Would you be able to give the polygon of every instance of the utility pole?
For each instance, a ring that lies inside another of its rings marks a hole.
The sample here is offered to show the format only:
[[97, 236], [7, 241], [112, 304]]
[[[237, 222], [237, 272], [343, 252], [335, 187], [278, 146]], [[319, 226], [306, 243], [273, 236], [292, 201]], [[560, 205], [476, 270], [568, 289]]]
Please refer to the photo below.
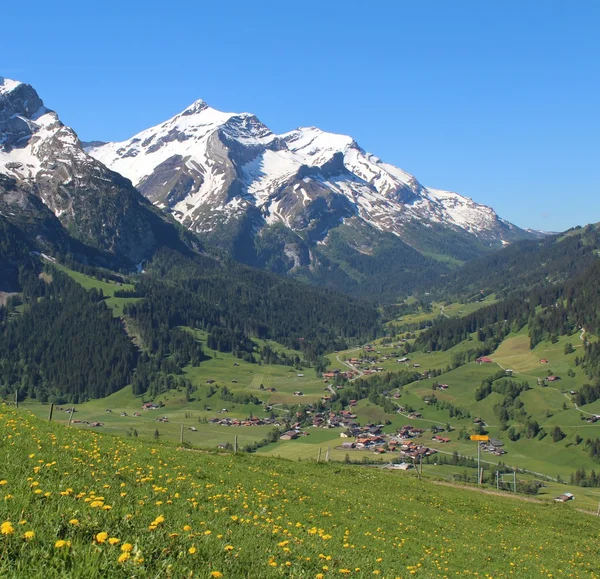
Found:
[[53, 412], [54, 404], [55, 403], [51, 403], [49, 414], [48, 420], [51, 421], [52, 421]]
[[482, 485], [482, 476], [480, 464], [480, 441], [489, 442], [489, 436], [485, 435], [470, 435], [470, 439], [477, 442], [477, 462], [478, 468], [477, 473], [477, 479], [478, 485]]

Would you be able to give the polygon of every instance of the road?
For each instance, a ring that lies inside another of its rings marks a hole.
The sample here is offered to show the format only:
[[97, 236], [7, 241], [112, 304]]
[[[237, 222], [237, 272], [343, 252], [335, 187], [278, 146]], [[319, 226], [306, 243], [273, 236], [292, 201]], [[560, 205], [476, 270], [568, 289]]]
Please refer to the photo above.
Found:
[[[337, 361], [343, 365], [347, 367], [353, 371], [357, 371], [358, 375], [350, 379], [349, 380], [349, 381], [353, 381], [357, 378], [362, 377], [364, 374], [361, 370], [355, 367], [349, 363], [340, 359], [340, 355], [338, 353], [336, 356]], [[352, 350], [348, 350], [348, 352], [358, 351], [362, 349], [363, 348], [356, 348]]]

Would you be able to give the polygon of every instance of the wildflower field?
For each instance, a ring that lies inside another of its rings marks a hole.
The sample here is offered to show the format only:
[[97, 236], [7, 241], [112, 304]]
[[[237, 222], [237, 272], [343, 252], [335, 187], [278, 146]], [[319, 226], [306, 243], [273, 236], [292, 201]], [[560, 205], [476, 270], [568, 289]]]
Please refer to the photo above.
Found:
[[42, 421], [26, 411], [0, 405], [0, 577], [36, 579], [59, 577], [269, 578], [274, 577], [424, 577], [600, 577], [600, 519], [554, 504], [542, 504], [443, 486], [402, 473], [390, 473], [368, 468], [292, 461], [248, 455], [200, 453], [138, 440], [106, 436]]

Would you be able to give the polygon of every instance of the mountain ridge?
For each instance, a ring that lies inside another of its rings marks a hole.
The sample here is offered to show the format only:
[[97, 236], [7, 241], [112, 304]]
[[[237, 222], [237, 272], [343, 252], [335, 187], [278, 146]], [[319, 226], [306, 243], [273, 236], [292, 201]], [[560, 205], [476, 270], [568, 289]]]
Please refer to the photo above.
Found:
[[182, 223], [198, 233], [210, 229], [201, 209], [210, 204], [227, 217], [236, 214], [239, 207], [248, 204], [259, 209], [266, 223], [282, 222], [294, 231], [306, 230], [307, 212], [298, 210], [300, 206], [311, 206], [319, 198], [340, 197], [343, 207], [330, 211], [342, 219], [358, 217], [382, 231], [388, 231], [401, 236], [403, 223], [414, 218], [427, 222], [441, 223], [456, 230], [461, 229], [497, 246], [533, 234], [500, 219], [492, 209], [456, 193], [425, 187], [412, 175], [363, 150], [352, 137], [323, 131], [316, 127], [302, 127], [277, 136], [252, 113], [225, 113], [212, 108], [203, 100], [197, 100], [179, 114], [126, 140], [87, 148], [90, 154], [127, 177], [154, 203], [170, 211]]
[[109, 169], [86, 153], [75, 131], [61, 122], [57, 113], [46, 107], [34, 88], [27, 84], [0, 77], [0, 214], [27, 234], [31, 247], [44, 249], [50, 246], [61, 252], [80, 252], [82, 260], [99, 258], [106, 264], [113, 262], [130, 267], [149, 257], [156, 248], [165, 244], [185, 250], [185, 245], [179, 238], [179, 231], [132, 186], [129, 180]]

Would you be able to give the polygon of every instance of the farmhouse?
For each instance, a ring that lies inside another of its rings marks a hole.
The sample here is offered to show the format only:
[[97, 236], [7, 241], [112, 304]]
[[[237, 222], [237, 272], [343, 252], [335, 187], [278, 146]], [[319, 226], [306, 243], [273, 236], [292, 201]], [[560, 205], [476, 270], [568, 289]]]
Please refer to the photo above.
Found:
[[280, 440], [292, 440], [298, 438], [298, 434], [299, 433], [294, 430], [289, 430], [280, 436]]
[[476, 363], [480, 364], [485, 363], [493, 363], [492, 359], [488, 357], [481, 357], [476, 359]]
[[562, 494], [555, 498], [556, 503], [557, 502], [566, 502], [570, 500], [574, 500], [575, 496], [571, 493], [567, 492]]
[[161, 407], [159, 405], [152, 403], [149, 402], [142, 405], [142, 407], [143, 410], [153, 410], [158, 409]]
[[561, 379], [560, 378], [560, 377], [553, 375], [547, 377], [548, 382], [553, 382]]
[[432, 437], [432, 440], [434, 440], [441, 443], [448, 443], [450, 442], [450, 438], [446, 438], [438, 435], [436, 435]]

